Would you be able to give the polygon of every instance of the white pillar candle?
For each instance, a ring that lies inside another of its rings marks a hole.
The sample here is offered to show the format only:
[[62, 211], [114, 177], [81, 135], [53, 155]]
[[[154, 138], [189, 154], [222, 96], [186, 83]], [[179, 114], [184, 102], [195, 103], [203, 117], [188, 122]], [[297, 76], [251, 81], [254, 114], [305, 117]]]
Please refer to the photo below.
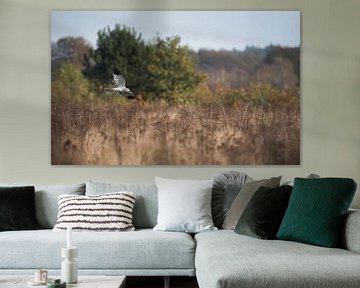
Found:
[[70, 226], [67, 226], [67, 247], [68, 249], [72, 248], [72, 226], [68, 225]]

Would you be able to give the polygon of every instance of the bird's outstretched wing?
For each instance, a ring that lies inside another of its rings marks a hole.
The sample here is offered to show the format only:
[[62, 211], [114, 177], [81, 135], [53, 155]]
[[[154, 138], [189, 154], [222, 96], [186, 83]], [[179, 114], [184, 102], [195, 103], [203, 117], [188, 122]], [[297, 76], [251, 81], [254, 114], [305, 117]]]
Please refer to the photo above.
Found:
[[115, 74], [114, 72], [113, 76], [113, 80], [116, 86], [120, 88], [125, 87], [126, 87], [126, 85], [125, 78], [120, 74]]

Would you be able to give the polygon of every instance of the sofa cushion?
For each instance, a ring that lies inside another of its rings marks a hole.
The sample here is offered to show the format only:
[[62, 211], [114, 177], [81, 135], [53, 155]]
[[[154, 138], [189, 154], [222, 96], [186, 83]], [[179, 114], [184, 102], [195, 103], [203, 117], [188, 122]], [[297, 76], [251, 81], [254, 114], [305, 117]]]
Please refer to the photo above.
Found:
[[122, 191], [130, 191], [134, 193], [136, 200], [134, 207], [133, 214], [133, 223], [136, 229], [148, 228], [152, 228], [156, 225], [157, 221], [158, 205], [158, 195], [157, 188], [155, 184], [129, 184], [113, 183], [91, 182], [86, 182], [86, 195], [96, 195], [106, 193]]
[[212, 201], [211, 205], [212, 209], [212, 215], [214, 224], [217, 228], [221, 228], [225, 218], [233, 202], [240, 190], [243, 185], [247, 182], [252, 180], [249, 176], [243, 173], [236, 171], [229, 171], [218, 174], [214, 179], [214, 184], [212, 190]]
[[357, 287], [360, 282], [359, 264], [360, 260], [360, 254], [341, 249], [319, 247], [295, 242], [276, 240], [264, 240], [237, 234], [230, 230], [221, 230], [212, 232], [197, 234], [195, 240], [197, 246], [196, 251], [195, 264], [197, 280], [200, 288], [261, 288], [265, 287], [288, 288], [303, 288], [307, 287], [316, 288], [350, 288]]
[[300, 242], [315, 245], [327, 247], [336, 247], [339, 245], [340, 237], [346, 215], [355, 193], [356, 188], [356, 184], [352, 179], [346, 178], [321, 178], [315, 179], [295, 178], [294, 186], [285, 215], [277, 235], [278, 239]]
[[[120, 270], [142, 270], [176, 269], [174, 270], [194, 269], [195, 245], [191, 236], [185, 233], [171, 232], [160, 232], [149, 229], [130, 232], [72, 232], [72, 238], [74, 246], [78, 247], [78, 255], [77, 260], [79, 270], [88, 271], [99, 269], [111, 271], [115, 269]], [[66, 231], [57, 232], [50, 230], [38, 230], [32, 231], [1, 232], [0, 240], [0, 269], [29, 269], [34, 270], [40, 267], [45, 267], [50, 270], [55, 269], [60, 269], [62, 259], [60, 253], [62, 247], [66, 247]]]
[[0, 183], [0, 186], [35, 186], [35, 203], [36, 215], [37, 219], [40, 224], [41, 228], [46, 229], [53, 228], [56, 223], [58, 214], [58, 198], [61, 194], [84, 195], [85, 193], [85, 184], [71, 184], [55, 185], [51, 185], [25, 184], [27, 185], [17, 183], [13, 184], [5, 183]]
[[53, 229], [56, 231], [66, 230], [69, 225], [71, 226], [74, 231], [129, 231], [133, 231], [134, 227], [132, 221], [132, 213], [135, 201], [135, 198], [132, 192], [122, 191], [124, 192], [104, 193], [106, 194], [88, 196], [70, 195], [64, 194], [59, 197], [59, 213], [57, 223]]
[[289, 198], [292, 190], [292, 186], [284, 185], [276, 188], [260, 187], [253, 196], [242, 214], [236, 226], [235, 231], [236, 233], [250, 236], [263, 239], [275, 239], [277, 233], [288, 205]]
[[24, 230], [39, 229], [40, 226], [36, 218], [35, 211], [34, 186], [28, 186], [26, 187], [0, 187], [0, 231], [20, 230]]
[[348, 250], [355, 252], [360, 253], [360, 232], [359, 234], [360, 228], [360, 210], [358, 209], [350, 209], [347, 214], [345, 220], [344, 227], [342, 235], [341, 240], [342, 247]]
[[242, 213], [252, 197], [258, 189], [262, 186], [272, 188], [278, 187], [281, 177], [272, 177], [274, 178], [252, 181], [247, 183], [243, 185], [240, 191], [234, 200], [229, 211], [226, 216], [224, 220], [223, 227], [225, 229], [230, 229], [234, 230], [237, 223]]
[[209, 231], [216, 229], [213, 224], [211, 212], [211, 203], [213, 180], [191, 180], [167, 179], [159, 177], [155, 177], [155, 181], [158, 188], [158, 193], [159, 211], [157, 219], [157, 224], [154, 228], [154, 230], [183, 232], [194, 233]]

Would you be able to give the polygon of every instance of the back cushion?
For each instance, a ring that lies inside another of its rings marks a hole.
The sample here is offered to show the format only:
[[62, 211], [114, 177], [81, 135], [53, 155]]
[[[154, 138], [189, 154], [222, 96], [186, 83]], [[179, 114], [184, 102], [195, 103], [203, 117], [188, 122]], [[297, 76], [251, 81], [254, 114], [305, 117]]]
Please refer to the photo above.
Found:
[[96, 195], [100, 194], [113, 192], [128, 191], [133, 192], [136, 198], [133, 213], [133, 223], [136, 229], [143, 228], [153, 228], [157, 224], [158, 204], [158, 193], [157, 188], [155, 184], [130, 184], [112, 183], [90, 182], [86, 182], [86, 195]]
[[77, 184], [53, 185], [42, 185], [11, 183], [0, 183], [0, 186], [6, 187], [31, 186], [35, 186], [35, 203], [36, 217], [42, 229], [52, 229], [55, 225], [57, 220], [58, 210], [58, 197], [62, 194], [85, 195], [85, 183]]

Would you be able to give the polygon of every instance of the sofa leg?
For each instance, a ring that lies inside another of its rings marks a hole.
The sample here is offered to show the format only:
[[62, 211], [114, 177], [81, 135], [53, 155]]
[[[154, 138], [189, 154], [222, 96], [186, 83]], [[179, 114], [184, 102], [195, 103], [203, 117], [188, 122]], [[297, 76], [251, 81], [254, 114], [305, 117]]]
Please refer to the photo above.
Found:
[[170, 276], [164, 276], [164, 288], [170, 288]]

